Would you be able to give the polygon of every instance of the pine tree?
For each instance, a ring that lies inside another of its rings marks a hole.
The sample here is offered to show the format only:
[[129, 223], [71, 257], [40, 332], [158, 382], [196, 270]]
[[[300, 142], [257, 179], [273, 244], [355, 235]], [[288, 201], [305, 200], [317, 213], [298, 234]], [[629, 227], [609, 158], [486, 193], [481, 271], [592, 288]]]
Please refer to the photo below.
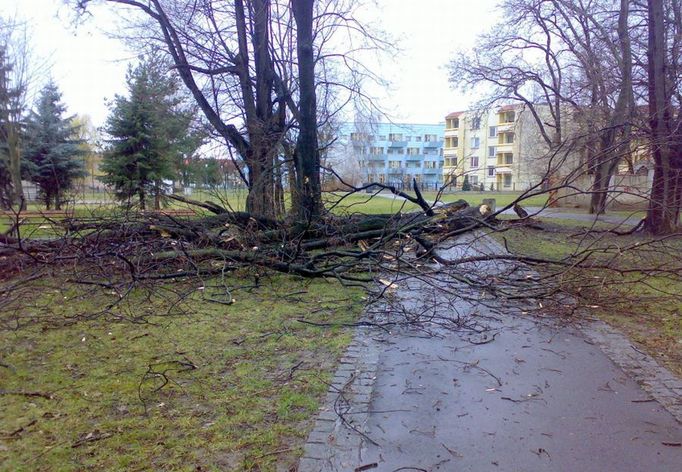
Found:
[[468, 175], [465, 175], [462, 187], [462, 191], [470, 191], [471, 189], [471, 184], [470, 184]]
[[22, 113], [21, 100], [23, 96], [23, 88], [12, 81], [12, 74], [13, 66], [10, 61], [6, 45], [0, 44], [0, 208], [7, 209], [15, 205], [19, 207], [23, 206], [21, 179], [21, 158], [20, 137], [22, 125], [21, 121]]
[[179, 81], [168, 72], [169, 68], [165, 62], [155, 57], [144, 59], [136, 68], [130, 68], [127, 75], [128, 97], [116, 96], [105, 129], [109, 136], [107, 149], [101, 169], [106, 174], [101, 180], [114, 187], [118, 199], [129, 202], [136, 196], [141, 208], [145, 209], [151, 194], [154, 198], [154, 207], [158, 209], [164, 192], [164, 181], [179, 178], [179, 168], [183, 162], [202, 142], [190, 130], [193, 113], [186, 107], [184, 98], [179, 95]]
[[67, 107], [61, 102], [61, 93], [55, 83], [50, 81], [42, 90], [37, 103], [36, 110], [31, 112], [28, 118], [26, 127], [27, 141], [25, 156], [30, 180], [36, 184], [47, 209], [61, 209], [67, 191], [71, 189], [75, 179], [83, 175], [82, 154], [83, 156], [82, 141], [78, 137], [78, 128], [74, 123], [74, 117], [63, 117]]

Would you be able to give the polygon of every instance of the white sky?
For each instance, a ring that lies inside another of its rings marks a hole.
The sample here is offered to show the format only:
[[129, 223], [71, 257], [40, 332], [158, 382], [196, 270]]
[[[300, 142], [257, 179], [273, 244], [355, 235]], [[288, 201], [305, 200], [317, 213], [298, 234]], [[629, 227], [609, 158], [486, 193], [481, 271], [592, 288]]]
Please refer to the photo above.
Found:
[[[395, 122], [434, 123], [442, 121], [448, 112], [466, 108], [470, 98], [449, 87], [445, 66], [457, 49], [471, 46], [476, 35], [489, 27], [495, 19], [495, 0], [378, 0], [380, 9], [366, 12], [391, 36], [399, 39], [400, 56], [377, 72], [393, 82], [393, 87], [379, 99], [383, 108], [390, 112]], [[102, 30], [116, 22], [115, 18], [106, 12], [106, 8], [97, 10], [94, 18], [77, 27], [72, 24], [73, 14], [60, 0], [0, 0], [0, 15], [17, 16], [28, 21], [32, 33], [30, 40], [36, 55], [45, 59], [51, 66], [51, 75], [60, 87], [70, 113], [90, 114], [95, 125], [101, 125], [108, 114], [104, 99], [125, 92], [125, 75], [127, 62], [135, 57], [134, 53], [126, 50], [119, 40], [107, 38]]]

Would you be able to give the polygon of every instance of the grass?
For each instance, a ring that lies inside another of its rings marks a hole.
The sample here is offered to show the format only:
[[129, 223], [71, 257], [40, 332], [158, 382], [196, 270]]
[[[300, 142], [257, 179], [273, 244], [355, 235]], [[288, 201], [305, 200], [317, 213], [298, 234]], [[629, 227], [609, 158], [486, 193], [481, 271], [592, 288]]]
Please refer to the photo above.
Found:
[[[0, 469], [16, 471], [129, 470], [245, 470], [264, 471], [289, 470], [294, 467], [338, 356], [350, 340], [350, 333], [340, 328], [320, 328], [298, 322], [298, 317], [317, 322], [352, 322], [361, 311], [363, 291], [322, 280], [305, 280], [284, 276], [263, 277], [258, 289], [237, 288], [227, 295], [236, 299], [232, 305], [207, 302], [201, 294], [218, 290], [209, 284], [178, 305], [172, 305], [167, 294], [184, 291], [188, 286], [166, 286], [166, 294], [149, 295], [139, 290], [121, 303], [113, 314], [92, 316], [118, 297], [104, 292], [83, 294], [83, 288], [70, 285], [59, 278], [24, 289], [25, 304], [21, 310], [5, 310], [0, 317], [0, 385], [5, 394], [0, 395]], [[248, 285], [251, 279], [235, 278], [228, 281], [231, 288]], [[38, 392], [51, 398], [24, 396], [5, 392]]]
[[682, 282], [678, 273], [646, 273], [643, 269], [655, 267], [676, 269], [679, 265], [682, 240], [678, 237], [659, 241], [640, 235], [619, 236], [602, 232], [614, 226], [599, 221], [593, 228], [592, 223], [569, 220], [546, 219], [549, 231], [540, 231], [524, 228], [516, 228], [495, 235], [499, 240], [505, 239], [509, 249], [514, 253], [557, 260], [587, 250], [594, 252], [591, 260], [604, 262], [608, 260], [617, 267], [628, 271], [623, 273], [601, 269], [570, 269], [561, 276], [564, 290], [585, 300], [584, 308], [591, 315], [602, 319], [623, 331], [643, 348], [678, 374], [682, 375]]
[[[521, 194], [521, 192], [478, 192], [471, 191], [465, 192], [445, 193], [441, 195], [441, 201], [446, 202], [451, 202], [461, 199], [466, 201], [471, 205], [480, 205], [483, 199], [492, 198], [496, 200], [496, 205], [498, 209], [508, 205], [517, 199]], [[547, 195], [539, 195], [526, 198], [519, 203], [524, 206], [545, 206], [547, 199]], [[424, 195], [427, 200], [434, 200], [438, 194], [431, 192], [427, 192]]]

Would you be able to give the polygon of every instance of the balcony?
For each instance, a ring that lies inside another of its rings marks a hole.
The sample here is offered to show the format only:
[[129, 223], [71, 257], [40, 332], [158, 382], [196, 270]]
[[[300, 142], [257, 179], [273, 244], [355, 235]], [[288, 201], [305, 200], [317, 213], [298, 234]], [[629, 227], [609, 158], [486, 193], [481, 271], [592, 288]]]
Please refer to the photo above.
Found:
[[497, 167], [509, 167], [513, 166], [514, 162], [513, 161], [513, 157], [509, 157], [505, 158], [501, 156], [498, 156], [496, 164]]
[[368, 154], [370, 155], [366, 155], [367, 160], [373, 160], [371, 161], [382, 160], [386, 160], [388, 156], [387, 154]]
[[407, 146], [408, 142], [404, 140], [399, 140], [401, 141], [396, 140], [394, 141], [389, 141], [389, 147], [403, 147]]
[[437, 148], [442, 147], [443, 143], [443, 141], [441, 140], [438, 140], [434, 141], [427, 141], [423, 142], [423, 147], [428, 148]]

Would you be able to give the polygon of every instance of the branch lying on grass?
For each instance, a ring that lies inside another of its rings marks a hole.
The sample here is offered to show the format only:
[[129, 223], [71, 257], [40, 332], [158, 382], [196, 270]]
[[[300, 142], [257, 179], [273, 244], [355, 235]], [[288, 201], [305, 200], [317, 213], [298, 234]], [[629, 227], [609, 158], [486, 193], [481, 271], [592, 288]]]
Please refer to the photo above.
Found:
[[31, 397], [38, 397], [50, 400], [54, 397], [50, 394], [41, 392], [19, 391], [14, 391], [0, 390], [0, 395], [7, 395]]

